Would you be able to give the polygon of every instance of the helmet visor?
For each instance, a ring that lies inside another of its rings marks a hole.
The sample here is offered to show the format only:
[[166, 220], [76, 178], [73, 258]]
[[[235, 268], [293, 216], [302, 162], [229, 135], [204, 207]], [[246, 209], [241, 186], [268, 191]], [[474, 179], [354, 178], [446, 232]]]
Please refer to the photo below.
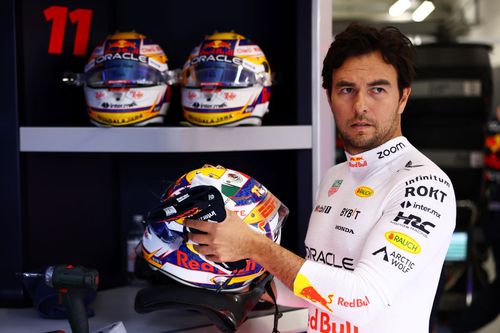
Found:
[[86, 83], [88, 86], [96, 88], [121, 87], [151, 86], [160, 84], [164, 81], [161, 72], [143, 63], [137, 61], [117, 59], [118, 60], [110, 60], [105, 62], [101, 65], [94, 67], [91, 71], [86, 74]]
[[255, 74], [241, 65], [223, 62], [203, 62], [191, 66], [184, 72], [184, 85], [187, 87], [199, 87], [203, 85], [211, 84], [223, 87], [249, 87], [254, 85], [259, 82]]
[[270, 228], [272, 232], [272, 240], [277, 243], [279, 244], [281, 239], [281, 231], [284, 224], [289, 214], [289, 210], [287, 206], [279, 201], [279, 207], [275, 215], [271, 217], [268, 221], [269, 225], [270, 223]]

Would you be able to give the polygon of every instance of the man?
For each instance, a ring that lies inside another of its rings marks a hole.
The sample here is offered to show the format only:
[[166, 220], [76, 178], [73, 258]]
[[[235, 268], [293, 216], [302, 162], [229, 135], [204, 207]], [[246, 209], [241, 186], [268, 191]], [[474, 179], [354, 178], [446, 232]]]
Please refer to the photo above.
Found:
[[[253, 258], [275, 276], [297, 296], [307, 301], [309, 309], [308, 332], [381, 333], [399, 332], [412, 333], [428, 332], [430, 313], [443, 262], [454, 230], [456, 209], [453, 187], [448, 177], [432, 162], [413, 147], [401, 133], [401, 117], [411, 91], [410, 85], [414, 74], [414, 48], [409, 40], [395, 28], [390, 27], [379, 30], [359, 25], [350, 25], [345, 31], [337, 35], [324, 61], [323, 82], [338, 131], [344, 142], [347, 161], [330, 168], [321, 182], [311, 217], [305, 242], [307, 253], [306, 258], [301, 258], [251, 230], [242, 226], [243, 222], [234, 213], [230, 213], [224, 222], [218, 224], [187, 220], [187, 227], [201, 230], [206, 234], [189, 234], [190, 240], [199, 244], [194, 248], [214, 261], [232, 261], [244, 258]], [[283, 288], [278, 288], [278, 302], [283, 299]]]

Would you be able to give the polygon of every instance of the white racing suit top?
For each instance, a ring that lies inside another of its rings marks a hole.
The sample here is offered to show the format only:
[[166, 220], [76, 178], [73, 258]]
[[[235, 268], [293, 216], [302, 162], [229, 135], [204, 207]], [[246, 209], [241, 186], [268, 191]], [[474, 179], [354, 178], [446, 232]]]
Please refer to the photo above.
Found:
[[309, 313], [307, 332], [365, 333], [429, 333], [429, 318], [442, 267], [455, 225], [456, 205], [452, 183], [444, 172], [408, 142], [405, 137], [397, 137], [372, 150], [353, 156], [346, 153], [347, 161], [330, 168], [321, 182], [311, 217], [305, 242], [307, 260], [301, 268], [294, 282], [294, 294], [308, 301]]

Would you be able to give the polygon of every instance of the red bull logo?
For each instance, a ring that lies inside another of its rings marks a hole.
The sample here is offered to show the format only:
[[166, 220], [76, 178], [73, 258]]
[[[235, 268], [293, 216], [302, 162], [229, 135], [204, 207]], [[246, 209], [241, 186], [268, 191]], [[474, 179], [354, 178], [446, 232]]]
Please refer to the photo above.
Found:
[[330, 314], [320, 311], [316, 308], [314, 311], [310, 310], [309, 313], [308, 327], [312, 330], [317, 331], [324, 333], [359, 333], [359, 328], [348, 321], [342, 323], [334, 322], [330, 315]]
[[338, 297], [338, 305], [345, 307], [354, 307], [352, 308], [361, 307], [367, 307], [370, 303], [370, 302], [367, 296], [364, 296], [364, 298], [346, 299], [342, 297]]
[[310, 301], [313, 303], [317, 303], [321, 305], [326, 309], [331, 312], [333, 312], [329, 306], [333, 301], [334, 294], [330, 294], [327, 296], [328, 300], [321, 295], [312, 285], [305, 275], [301, 274], [298, 274], [294, 282], [294, 294], [305, 299]]
[[190, 258], [188, 254], [180, 250], [177, 250], [176, 261], [176, 265], [187, 269], [200, 271], [213, 273], [221, 275], [225, 273], [207, 262], [202, 261], [198, 261]]
[[111, 52], [115, 52], [122, 53], [127, 52], [138, 53], [139, 51], [137, 43], [129, 40], [121, 39], [120, 40], [116, 40], [107, 44], [106, 51], [106, 53]]
[[329, 306], [333, 301], [334, 294], [330, 294], [327, 296], [328, 300], [323, 297], [314, 287], [310, 286], [303, 288], [300, 292], [300, 296], [301, 296], [305, 298], [314, 303], [318, 303], [324, 307], [326, 309], [331, 312], [333, 312], [333, 311]]
[[211, 40], [213, 41], [205, 42], [201, 49], [200, 54], [200, 55], [213, 54], [218, 54], [233, 55], [234, 53], [233, 45], [231, 42], [222, 40]]
[[359, 168], [368, 166], [368, 164], [366, 160], [361, 156], [351, 156], [349, 160], [349, 167], [354, 168]]
[[231, 43], [226, 42], [222, 40], [214, 40], [204, 45], [204, 49], [207, 48], [215, 48], [213, 49], [220, 48], [224, 48], [229, 49], [232, 47]]

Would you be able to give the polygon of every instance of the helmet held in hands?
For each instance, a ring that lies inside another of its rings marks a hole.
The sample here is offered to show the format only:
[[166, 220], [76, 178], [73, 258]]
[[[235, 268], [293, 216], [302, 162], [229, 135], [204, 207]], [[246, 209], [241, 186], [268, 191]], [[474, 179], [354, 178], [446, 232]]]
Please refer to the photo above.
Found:
[[221, 263], [211, 261], [194, 249], [192, 243], [184, 241], [184, 222], [185, 218], [204, 220], [208, 223], [224, 221], [226, 214], [226, 209], [236, 212], [246, 225], [276, 242], [280, 242], [281, 228], [288, 213], [287, 207], [259, 182], [244, 173], [218, 166], [205, 165], [201, 168], [189, 172], [182, 176], [164, 193], [159, 206], [149, 212], [146, 220], [147, 224], [142, 243], [142, 255], [152, 268], [161, 272], [186, 285], [213, 290], [238, 291], [249, 285], [251, 281], [262, 275], [265, 271], [263, 267], [253, 260], [245, 259], [237, 262]]

